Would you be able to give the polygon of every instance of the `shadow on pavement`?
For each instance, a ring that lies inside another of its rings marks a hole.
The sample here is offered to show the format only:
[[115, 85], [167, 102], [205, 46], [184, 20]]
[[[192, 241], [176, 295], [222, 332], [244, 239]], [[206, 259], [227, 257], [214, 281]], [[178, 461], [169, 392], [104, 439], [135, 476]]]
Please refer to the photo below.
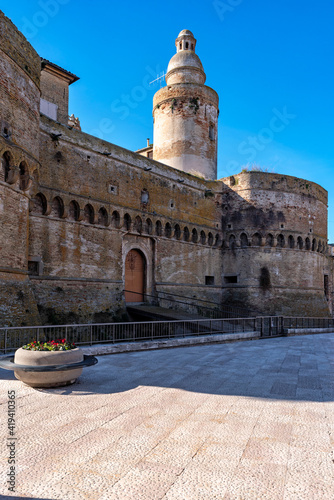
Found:
[[[334, 400], [334, 335], [329, 334], [300, 337], [281, 338], [224, 344], [206, 345], [98, 356], [99, 361], [97, 365], [84, 369], [83, 373], [74, 385], [61, 388], [34, 390], [61, 395], [84, 395], [117, 393], [132, 390], [139, 386], [157, 386], [210, 394], [253, 397], [277, 400], [296, 400], [322, 402]], [[0, 369], [0, 378], [20, 384], [15, 378], [13, 373]]]

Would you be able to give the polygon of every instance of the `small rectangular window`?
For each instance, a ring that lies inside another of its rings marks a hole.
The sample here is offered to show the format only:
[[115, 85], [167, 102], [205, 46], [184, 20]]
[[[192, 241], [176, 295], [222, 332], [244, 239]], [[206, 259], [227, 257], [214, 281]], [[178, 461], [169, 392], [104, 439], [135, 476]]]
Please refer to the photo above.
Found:
[[238, 276], [236, 275], [228, 275], [224, 277], [224, 280], [226, 284], [234, 284], [238, 283]]
[[40, 112], [53, 120], [57, 121], [57, 114], [58, 106], [42, 98], [40, 100]]
[[215, 281], [214, 276], [205, 276], [205, 285], [209, 285], [207, 286], [214, 285], [215, 283]]
[[112, 184], [108, 184], [108, 193], [116, 195], [118, 194], [118, 188], [117, 186]]
[[28, 263], [28, 274], [32, 276], [39, 276], [43, 275], [43, 263], [41, 257], [36, 256], [29, 256]]
[[39, 275], [39, 262], [33, 261], [29, 261], [28, 264], [28, 271], [30, 275], [37, 276]]

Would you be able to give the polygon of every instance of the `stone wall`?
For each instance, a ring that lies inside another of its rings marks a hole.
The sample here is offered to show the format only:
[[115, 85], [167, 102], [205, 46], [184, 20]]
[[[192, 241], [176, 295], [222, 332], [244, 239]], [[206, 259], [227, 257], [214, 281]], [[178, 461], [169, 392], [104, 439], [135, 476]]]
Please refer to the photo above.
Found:
[[[126, 304], [121, 299], [124, 280], [124, 264], [127, 253], [134, 248], [141, 250], [145, 256], [147, 265], [145, 291], [150, 295], [154, 294], [157, 286], [178, 287], [181, 293], [191, 296], [194, 288], [199, 287], [198, 295], [205, 296], [206, 290], [212, 297], [212, 288], [205, 286], [205, 275], [215, 276], [218, 285], [220, 277], [216, 270], [221, 268], [221, 249], [222, 235], [219, 222], [219, 209], [214, 188], [221, 187], [221, 182], [208, 182], [166, 166], [78, 131], [69, 129], [43, 116], [41, 120], [40, 152], [41, 162], [39, 184], [35, 186], [31, 205], [29, 247], [30, 258], [41, 261], [43, 270], [40, 276], [31, 276], [41, 315], [50, 322], [59, 317], [91, 322], [99, 314], [110, 321], [124, 313]], [[62, 294], [56, 293], [56, 288], [63, 288]], [[53, 137], [62, 134], [56, 141]]]
[[39, 88], [40, 76], [40, 57], [23, 35], [11, 21], [10, 19], [6, 17], [0, 9], [0, 45], [1, 51], [7, 55], [28, 77]]
[[24, 37], [0, 11], [0, 120], [1, 124], [0, 137], [0, 220], [1, 232], [0, 255], [0, 292], [1, 296], [0, 315], [0, 325], [38, 324], [39, 318], [34, 296], [28, 282], [28, 246], [30, 189], [38, 177], [39, 127], [39, 104], [40, 58]]

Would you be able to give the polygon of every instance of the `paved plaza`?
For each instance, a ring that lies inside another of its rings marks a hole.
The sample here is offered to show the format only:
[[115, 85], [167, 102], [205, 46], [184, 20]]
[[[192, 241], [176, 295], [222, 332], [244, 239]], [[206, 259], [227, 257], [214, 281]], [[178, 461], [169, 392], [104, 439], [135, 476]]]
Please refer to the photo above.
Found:
[[5, 497], [74, 500], [200, 500], [222, 499], [230, 500], [269, 499], [295, 500], [334, 499], [334, 416], [334, 334], [312, 335], [197, 346], [100, 356], [98, 364], [85, 370], [76, 384], [65, 388], [38, 390], [30, 388], [15, 379], [12, 372], [1, 370], [1, 422], [7, 418], [7, 391], [16, 391], [16, 493], [8, 492], [6, 484], [8, 470], [6, 442], [6, 426], [2, 425], [1, 494]]

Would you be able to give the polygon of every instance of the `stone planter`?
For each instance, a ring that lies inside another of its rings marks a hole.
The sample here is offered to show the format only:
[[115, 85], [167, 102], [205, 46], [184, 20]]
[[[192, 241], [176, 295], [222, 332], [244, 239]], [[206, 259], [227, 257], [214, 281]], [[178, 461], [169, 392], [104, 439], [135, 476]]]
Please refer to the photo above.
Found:
[[[81, 362], [84, 360], [83, 352], [80, 348], [64, 351], [33, 351], [20, 348], [15, 353], [14, 364], [36, 367], [45, 366], [52, 366], [66, 365]], [[26, 371], [22, 369], [18, 369], [14, 370], [15, 377], [28, 385], [32, 387], [54, 387], [68, 385], [74, 383], [81, 374], [83, 367], [66, 370], [42, 371]]]

